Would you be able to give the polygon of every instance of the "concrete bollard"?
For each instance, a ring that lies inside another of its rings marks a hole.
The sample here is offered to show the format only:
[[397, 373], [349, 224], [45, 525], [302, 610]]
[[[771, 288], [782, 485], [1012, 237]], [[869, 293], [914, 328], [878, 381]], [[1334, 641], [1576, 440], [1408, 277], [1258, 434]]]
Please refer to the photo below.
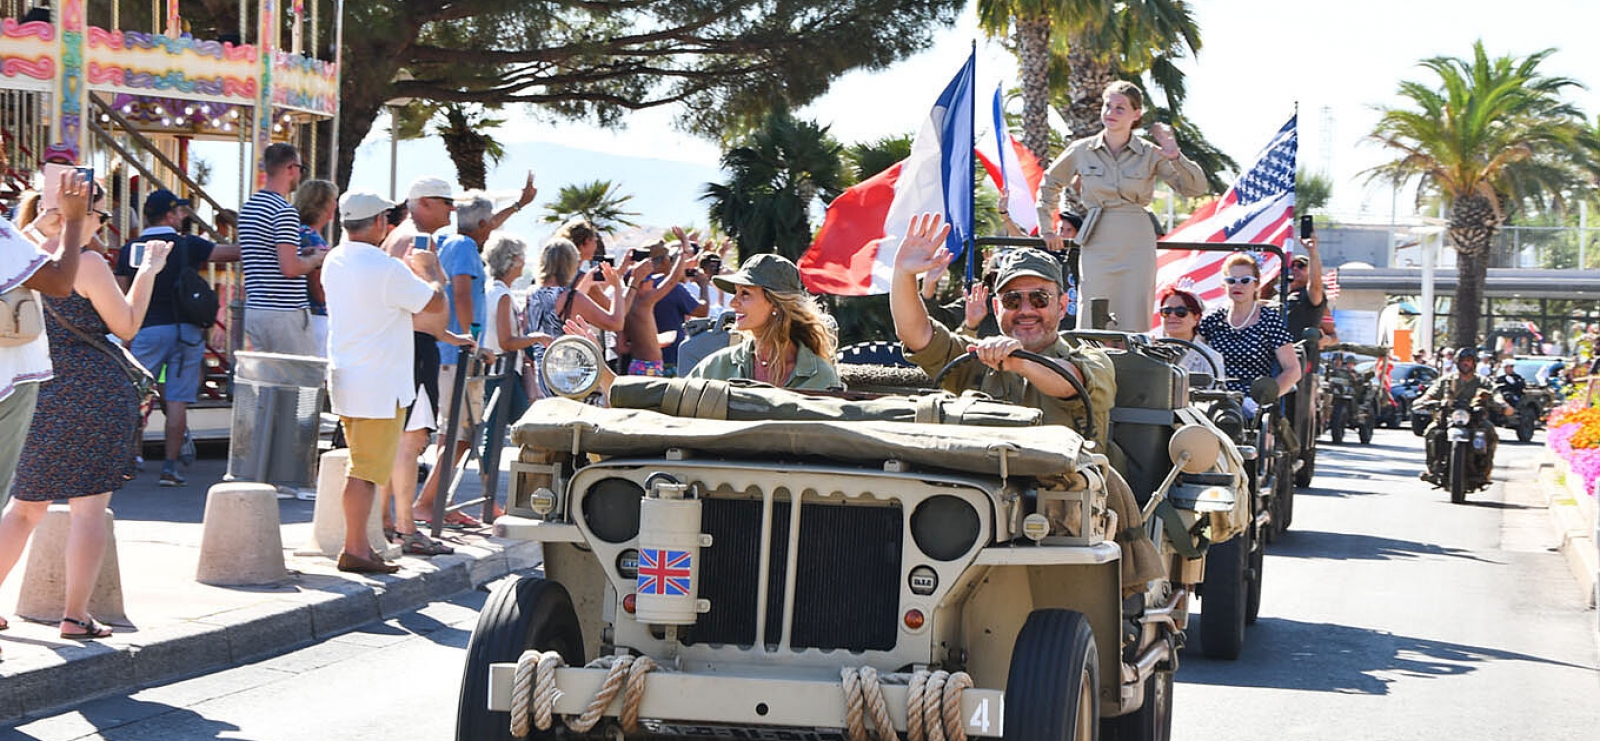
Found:
[[196, 579], [200, 583], [221, 586], [269, 585], [284, 582], [288, 576], [285, 566], [276, 488], [269, 484], [245, 482], [229, 482], [213, 485], [208, 492], [203, 523], [202, 540]]
[[[319, 465], [311, 539], [295, 555], [320, 555], [336, 559], [343, 547], [345, 522], [343, 506], [343, 492], [349, 465], [347, 449], [335, 449], [322, 454]], [[400, 547], [387, 542], [383, 533], [381, 515], [375, 501], [367, 522], [367, 536], [372, 549], [386, 558], [392, 559], [400, 556]]]
[[[70, 507], [66, 504], [52, 504], [31, 539], [31, 545], [15, 614], [26, 619], [53, 624], [62, 620], [65, 601], [66, 548], [70, 524]], [[114, 515], [108, 508], [105, 512], [107, 534], [107, 544], [96, 583], [91, 593], [88, 610], [100, 622], [121, 626], [131, 625], [126, 617], [114, 528]]]

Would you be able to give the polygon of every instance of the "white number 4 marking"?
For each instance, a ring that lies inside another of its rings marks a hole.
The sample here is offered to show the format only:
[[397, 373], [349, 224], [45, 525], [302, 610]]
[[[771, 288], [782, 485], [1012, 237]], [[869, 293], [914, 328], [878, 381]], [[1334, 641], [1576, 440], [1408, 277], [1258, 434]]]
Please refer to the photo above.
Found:
[[989, 709], [989, 703], [988, 699], [982, 699], [978, 704], [968, 723], [969, 727], [977, 729], [984, 735], [988, 735], [990, 730]]

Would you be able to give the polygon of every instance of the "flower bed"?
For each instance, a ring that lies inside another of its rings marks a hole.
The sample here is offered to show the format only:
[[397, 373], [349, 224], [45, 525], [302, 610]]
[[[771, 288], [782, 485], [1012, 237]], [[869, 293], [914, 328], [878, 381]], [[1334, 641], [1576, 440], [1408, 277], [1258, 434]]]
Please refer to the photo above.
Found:
[[1551, 411], [1545, 444], [1566, 463], [1572, 475], [1580, 477], [1582, 482], [1581, 490], [1590, 496], [1594, 495], [1596, 481], [1600, 481], [1600, 408], [1583, 406], [1574, 399]]

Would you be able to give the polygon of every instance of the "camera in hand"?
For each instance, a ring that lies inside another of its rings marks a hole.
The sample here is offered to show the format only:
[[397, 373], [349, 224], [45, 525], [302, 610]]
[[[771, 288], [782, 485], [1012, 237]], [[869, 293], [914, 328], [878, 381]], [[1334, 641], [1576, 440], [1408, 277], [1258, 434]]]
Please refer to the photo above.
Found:
[[633, 260], [637, 262], [649, 259], [651, 255], [651, 251], [648, 249], [633, 249], [630, 254]]
[[1313, 217], [1309, 214], [1300, 216], [1299, 235], [1300, 239], [1304, 240], [1310, 238], [1314, 235], [1314, 228]]
[[135, 269], [141, 268], [145, 261], [145, 257], [147, 250], [147, 244], [144, 242], [133, 242], [128, 245], [126, 249], [129, 250], [128, 262], [129, 266]]

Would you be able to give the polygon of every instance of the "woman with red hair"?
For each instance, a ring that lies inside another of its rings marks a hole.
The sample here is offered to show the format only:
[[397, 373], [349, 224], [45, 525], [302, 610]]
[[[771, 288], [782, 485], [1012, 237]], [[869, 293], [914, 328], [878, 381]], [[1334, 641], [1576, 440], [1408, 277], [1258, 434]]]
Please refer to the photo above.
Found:
[[1210, 347], [1197, 331], [1204, 308], [1197, 294], [1189, 290], [1169, 285], [1158, 292], [1159, 311], [1161, 318], [1161, 325], [1152, 332], [1153, 336], [1184, 340], [1194, 344], [1199, 349], [1189, 348], [1178, 364], [1191, 373], [1203, 373], [1212, 376], [1217, 383], [1223, 380], [1224, 359], [1216, 350]]

